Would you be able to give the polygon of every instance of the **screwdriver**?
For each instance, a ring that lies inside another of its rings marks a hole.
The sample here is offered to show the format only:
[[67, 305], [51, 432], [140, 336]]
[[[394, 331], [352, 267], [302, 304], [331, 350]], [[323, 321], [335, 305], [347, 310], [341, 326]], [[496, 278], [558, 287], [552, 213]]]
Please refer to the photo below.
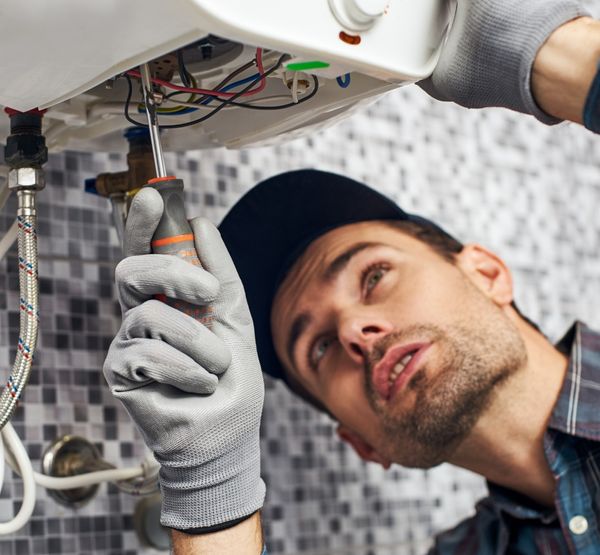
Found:
[[[167, 175], [160, 138], [160, 132], [152, 83], [148, 64], [142, 64], [140, 68], [143, 96], [157, 177], [149, 180], [145, 187], [151, 187], [158, 191], [163, 200], [164, 206], [163, 213], [151, 242], [152, 253], [174, 255], [193, 265], [201, 267], [201, 263], [195, 248], [193, 231], [186, 217], [184, 205], [183, 180]], [[204, 324], [210, 326], [212, 320], [211, 307], [199, 306], [180, 300], [169, 298], [164, 295], [157, 295], [156, 298], [178, 309]]]

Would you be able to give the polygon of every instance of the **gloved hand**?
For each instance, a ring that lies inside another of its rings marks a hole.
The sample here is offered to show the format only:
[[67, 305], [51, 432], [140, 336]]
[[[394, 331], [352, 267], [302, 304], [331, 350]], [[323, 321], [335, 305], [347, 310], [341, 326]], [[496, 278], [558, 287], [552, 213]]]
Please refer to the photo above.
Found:
[[[198, 254], [205, 269], [193, 266], [174, 256], [150, 254], [150, 241], [163, 210], [162, 197], [149, 187], [139, 192], [133, 201], [126, 227], [125, 258], [116, 268], [116, 280], [123, 316], [122, 325], [109, 350], [104, 366], [104, 373], [112, 392], [124, 405], [160, 464], [160, 482], [163, 498], [161, 521], [163, 525], [182, 530], [207, 527], [226, 528], [225, 524], [250, 515], [262, 507], [266, 488], [260, 476], [259, 428], [264, 398], [264, 384], [255, 346], [253, 325], [240, 279], [217, 229], [207, 220], [197, 218], [191, 222]], [[199, 305], [210, 305], [214, 319], [210, 330], [189, 316], [153, 298], [157, 293]]]
[[418, 83], [428, 94], [439, 100], [454, 102], [468, 108], [476, 108], [498, 106], [533, 115], [542, 122], [552, 124], [560, 121], [542, 111], [534, 101], [530, 85], [532, 68], [537, 52], [553, 31], [563, 24], [579, 16], [588, 15], [578, 0], [457, 0], [456, 17], [440, 59], [431, 77]]

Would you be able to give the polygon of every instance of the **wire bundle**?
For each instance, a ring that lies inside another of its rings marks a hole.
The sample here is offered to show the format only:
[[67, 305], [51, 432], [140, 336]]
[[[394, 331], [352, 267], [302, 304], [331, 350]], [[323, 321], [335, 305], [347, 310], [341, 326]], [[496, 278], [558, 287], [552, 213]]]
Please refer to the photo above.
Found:
[[[236, 107], [257, 110], [276, 110], [290, 108], [307, 101], [315, 96], [319, 88], [319, 83], [317, 77], [313, 76], [313, 87], [311, 92], [303, 98], [277, 105], [257, 105], [259, 101], [273, 100], [281, 96], [257, 98], [253, 103], [237, 101], [242, 97], [255, 95], [263, 91], [266, 86], [266, 78], [280, 68], [286, 55], [282, 55], [273, 66], [265, 71], [262, 62], [262, 49], [258, 48], [255, 59], [238, 68], [228, 76], [212, 90], [186, 86], [188, 84], [194, 84], [193, 77], [185, 68], [181, 54], [178, 55], [179, 63], [179, 72], [182, 79], [183, 85], [179, 85], [159, 79], [152, 79], [153, 83], [169, 88], [175, 91], [166, 96], [164, 100], [175, 102], [180, 106], [174, 109], [158, 109], [158, 114], [181, 115], [202, 109], [209, 109], [209, 113], [190, 121], [178, 124], [160, 125], [164, 129], [173, 129], [187, 127], [201, 123], [211, 118], [226, 107]], [[127, 121], [136, 126], [147, 128], [147, 125], [132, 118], [130, 114], [130, 106], [133, 93], [132, 77], [140, 78], [139, 72], [132, 70], [124, 74], [128, 84], [128, 92], [125, 104], [124, 114]], [[234, 78], [256, 64], [258, 70], [256, 74], [231, 83]], [[193, 95], [186, 101], [181, 102], [170, 100], [175, 96], [185, 93]], [[246, 85], [242, 90], [235, 92], [230, 91], [242, 85]], [[219, 101], [219, 106], [210, 109], [210, 104]], [[196, 100], [195, 95], [203, 95]]]

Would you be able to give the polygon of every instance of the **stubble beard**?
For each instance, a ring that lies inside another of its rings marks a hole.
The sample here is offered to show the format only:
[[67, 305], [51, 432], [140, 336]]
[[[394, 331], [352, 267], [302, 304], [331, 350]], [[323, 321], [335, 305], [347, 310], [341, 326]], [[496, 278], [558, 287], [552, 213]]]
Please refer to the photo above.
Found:
[[[486, 331], [474, 326], [455, 325], [448, 331], [434, 325], [421, 325], [390, 333], [376, 345], [368, 360], [365, 374], [367, 395], [372, 407], [381, 418], [383, 436], [387, 442], [385, 449], [390, 459], [404, 466], [418, 468], [430, 468], [445, 462], [468, 435], [480, 417], [490, 405], [499, 386], [526, 364], [527, 357], [524, 342], [516, 329], [504, 315], [497, 315], [505, 321], [497, 321]], [[426, 365], [413, 375], [406, 387], [391, 404], [382, 403], [372, 384], [372, 368], [390, 346], [406, 340], [431, 341], [439, 356], [434, 358], [436, 368]], [[398, 405], [407, 394], [415, 399], [409, 410], [399, 410]]]

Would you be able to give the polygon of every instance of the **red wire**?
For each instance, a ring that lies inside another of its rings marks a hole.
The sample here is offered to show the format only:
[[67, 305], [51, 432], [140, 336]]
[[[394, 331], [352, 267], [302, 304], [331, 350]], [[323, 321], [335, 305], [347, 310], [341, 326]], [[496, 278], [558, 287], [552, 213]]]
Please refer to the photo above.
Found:
[[[179, 91], [206, 95], [221, 96], [227, 98], [232, 97], [238, 93], [232, 92], [222, 92], [213, 90], [187, 87], [179, 85], [163, 80], [156, 78], [152, 78], [151, 81], [156, 84]], [[256, 54], [256, 63], [259, 75], [262, 77], [257, 87], [240, 96], [251, 96], [263, 91], [266, 85], [266, 79], [263, 77], [264, 71], [262, 60], [262, 49], [257, 47]], [[133, 70], [128, 70], [127, 74], [137, 78], [141, 78], [140, 72]]]

